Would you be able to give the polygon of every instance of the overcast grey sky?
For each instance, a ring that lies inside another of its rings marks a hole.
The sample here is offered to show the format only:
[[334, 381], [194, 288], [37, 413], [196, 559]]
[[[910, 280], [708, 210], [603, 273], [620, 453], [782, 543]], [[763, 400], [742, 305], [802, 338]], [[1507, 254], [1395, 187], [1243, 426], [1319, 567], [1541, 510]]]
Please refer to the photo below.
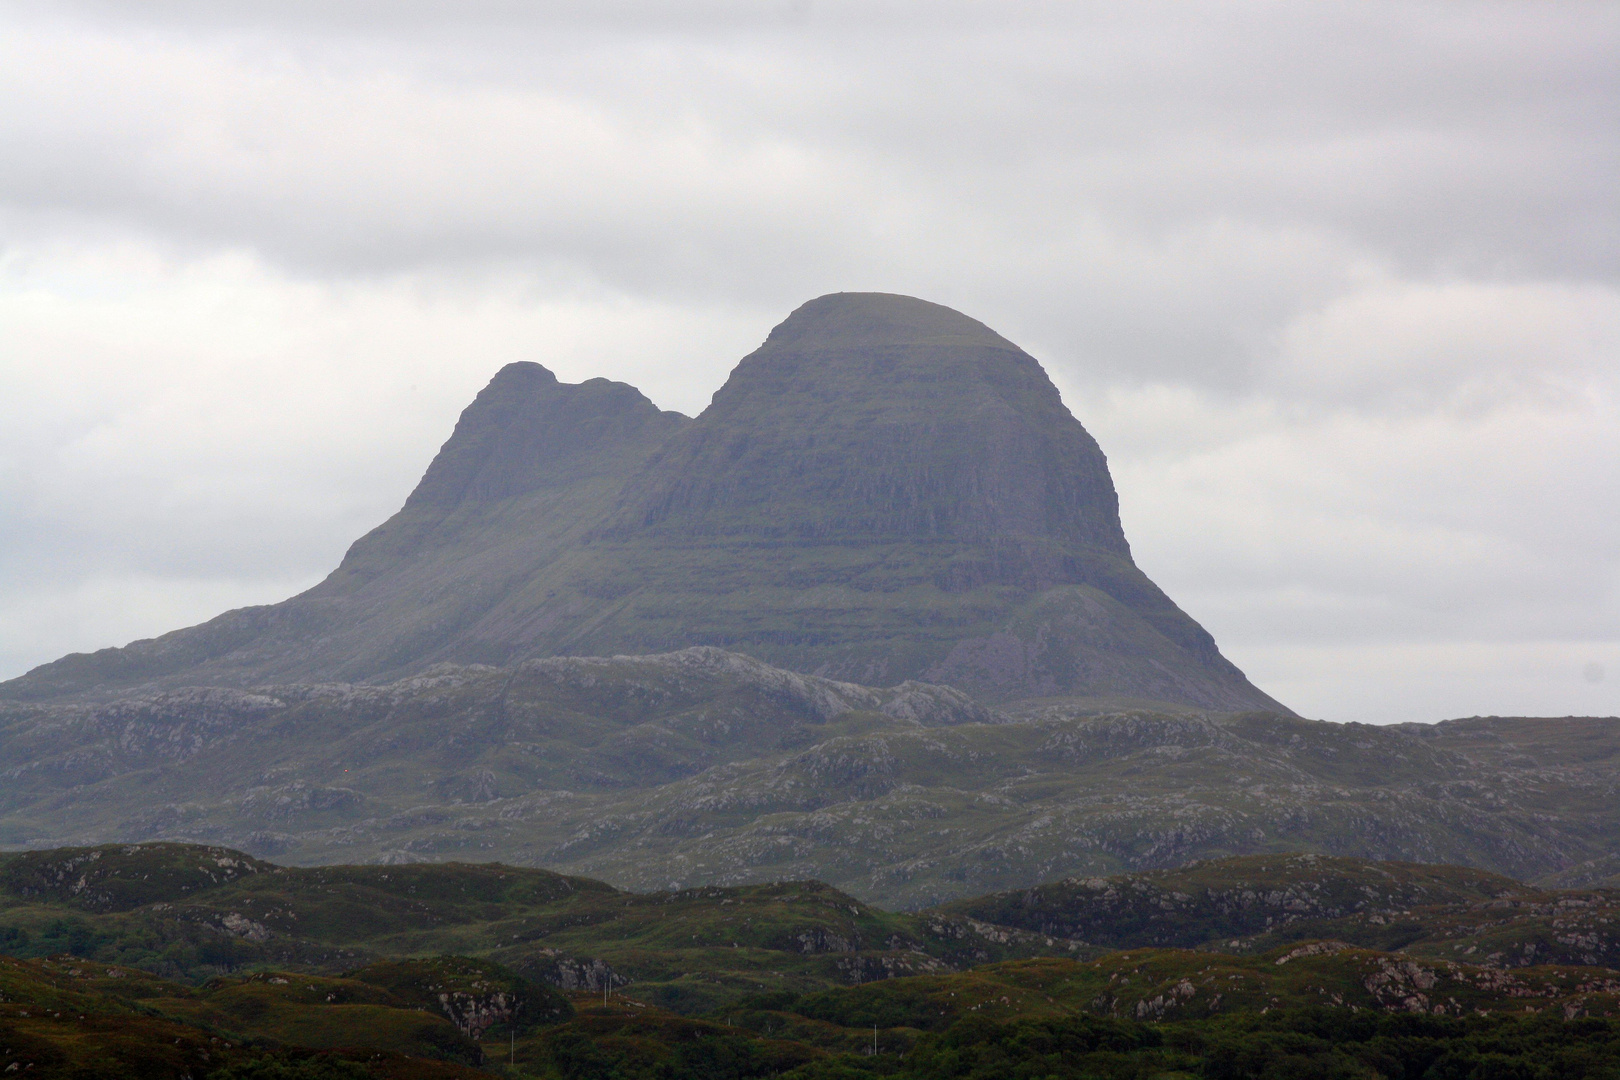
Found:
[[739, 358], [801, 301], [837, 289], [910, 292], [979, 317], [1038, 356], [1110, 457], [1136, 558], [1263, 688], [1309, 716], [1382, 722], [1471, 714], [1620, 713], [1620, 3], [1430, 3], [726, 2], [54, 2], [0, 2], [0, 678], [69, 652], [118, 644], [304, 589], [334, 566], [348, 543], [396, 509], [470, 398], [502, 363], [536, 359], [571, 381], [601, 375], [634, 383], [661, 405], [695, 415]]

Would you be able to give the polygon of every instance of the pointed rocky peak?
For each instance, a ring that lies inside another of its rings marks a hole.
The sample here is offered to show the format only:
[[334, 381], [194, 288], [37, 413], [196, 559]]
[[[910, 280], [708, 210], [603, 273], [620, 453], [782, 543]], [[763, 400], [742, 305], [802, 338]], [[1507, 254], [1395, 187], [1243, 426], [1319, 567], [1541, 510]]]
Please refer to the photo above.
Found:
[[[522, 536], [529, 540], [556, 535], [600, 517], [622, 484], [664, 442], [690, 420], [681, 414], [661, 410], [632, 386], [597, 377], [578, 384], [561, 383], [547, 368], [529, 361], [505, 365], [462, 413], [454, 430], [398, 513], [351, 545], [338, 569], [308, 595], [329, 596], [350, 591], [384, 575], [421, 572], [420, 560], [426, 551], [468, 552]], [[506, 529], [505, 540], [485, 534], [494, 518], [518, 513], [527, 523]]]
[[649, 399], [627, 384], [596, 378], [577, 384], [562, 384], [553, 373], [538, 363], [516, 362], [502, 368], [462, 414], [452, 434], [406, 502], [406, 507], [433, 506], [447, 510], [468, 501], [494, 502], [544, 487], [569, 482], [599, 470], [629, 449], [644, 452], [649, 441], [661, 441], [687, 420], [681, 414], [660, 411]]

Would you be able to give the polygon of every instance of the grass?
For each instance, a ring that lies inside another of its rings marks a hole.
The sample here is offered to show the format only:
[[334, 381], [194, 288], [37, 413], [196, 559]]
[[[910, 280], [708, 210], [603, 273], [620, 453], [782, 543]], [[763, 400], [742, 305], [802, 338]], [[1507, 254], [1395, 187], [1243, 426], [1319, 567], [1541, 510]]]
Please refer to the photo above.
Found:
[[[1058, 882], [914, 913], [885, 912], [818, 881], [631, 894], [588, 879], [496, 865], [282, 868], [209, 847], [120, 845], [27, 854], [22, 870], [0, 863], [0, 880], [22, 884], [0, 897], [0, 919], [16, 955], [67, 939], [83, 954], [0, 958], [0, 1049], [39, 1075], [117, 1075], [272, 1080], [472, 1076], [478, 1070], [554, 1080], [749, 1077], [1242, 1076], [1285, 1067], [1300, 1075], [1405, 1076], [1413, 1061], [1466, 1063], [1465, 1071], [1555, 1060], [1570, 1075], [1607, 1075], [1620, 1043], [1620, 970], [1612, 966], [1618, 897], [1603, 890], [1546, 890], [1466, 868], [1305, 856], [1242, 857], [1160, 872]], [[224, 858], [251, 869], [206, 886], [196, 878]], [[1411, 939], [1394, 949], [1355, 939], [1383, 932]]]

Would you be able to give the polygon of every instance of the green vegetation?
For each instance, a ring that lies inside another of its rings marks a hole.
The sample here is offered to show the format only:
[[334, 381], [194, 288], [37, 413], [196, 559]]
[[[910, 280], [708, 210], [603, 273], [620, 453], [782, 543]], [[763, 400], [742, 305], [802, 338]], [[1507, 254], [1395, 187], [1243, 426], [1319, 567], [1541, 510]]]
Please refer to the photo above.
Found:
[[[1620, 1077], [1620, 895], [1603, 890], [1545, 890], [1466, 868], [1303, 856], [1238, 857], [1168, 871], [1059, 882], [907, 914], [882, 911], [816, 881], [634, 895], [588, 879], [497, 865], [280, 867], [216, 847], [152, 844], [32, 852], [0, 857], [0, 918], [10, 959], [0, 958], [0, 1050], [38, 1076], [118, 1075], [227, 1080], [433, 1079], [489, 1073], [554, 1080], [647, 1080], [1058, 1077]], [[1392, 933], [1401, 944], [1352, 940]]]
[[807, 1080], [819, 1077], [846, 1079], [889, 1076], [920, 1080], [1047, 1080], [1051, 1078], [1140, 1078], [1205, 1077], [1215, 1080], [1254, 1078], [1484, 1080], [1531, 1078], [1595, 1078], [1620, 1076], [1620, 1025], [1612, 1021], [1480, 1017], [1462, 1020], [1418, 1016], [1358, 1016], [1341, 1011], [1316, 1009], [1234, 1017], [1205, 1023], [1153, 1025], [1089, 1017], [1010, 1021], [966, 1020], [941, 1034], [922, 1037], [905, 1059], [884, 1067], [875, 1059], [848, 1056], [792, 1075]]
[[[16, 956], [46, 956], [65, 952], [102, 962], [138, 966], [174, 979], [197, 981], [251, 967], [294, 967], [331, 974], [370, 968], [355, 976], [417, 1001], [423, 992], [402, 989], [418, 973], [388, 958], [483, 957], [534, 982], [590, 992], [634, 983], [639, 999], [695, 1013], [745, 993], [786, 989], [800, 991], [898, 975], [949, 970], [1070, 947], [1012, 929], [981, 927], [961, 916], [886, 913], [816, 881], [634, 895], [588, 879], [497, 865], [434, 865], [286, 868], [260, 863], [261, 869], [201, 891], [179, 889], [136, 910], [85, 912], [88, 894], [65, 889], [62, 900], [0, 895], [0, 923]], [[108, 889], [150, 880], [157, 866], [171, 867], [187, 850], [203, 866], [232, 856], [217, 849], [164, 845], [111, 846], [0, 856], [0, 880], [14, 860], [24, 860], [32, 873], [56, 874], [54, 868], [94, 865]], [[472, 967], [448, 983], [449, 971], [441, 966], [427, 983], [433, 994], [463, 992], [473, 982], [499, 979]], [[558, 1004], [535, 999], [523, 1007], [551, 1016]]]
[[1620, 896], [1609, 890], [1541, 890], [1501, 876], [1462, 867], [1393, 863], [1302, 855], [1234, 858], [1175, 870], [1059, 882], [948, 904], [939, 910], [984, 921], [1112, 948], [1150, 946], [1212, 947], [1237, 952], [1265, 951], [1294, 940], [1328, 939], [1434, 959], [1460, 959], [1505, 966], [1550, 963], [1620, 967], [1620, 942], [1610, 928]]
[[23, 852], [0, 861], [0, 891], [25, 900], [61, 901], [73, 908], [96, 912], [126, 911], [159, 901], [172, 900], [276, 867], [229, 849], [158, 843], [141, 845], [132, 851], [112, 847], [90, 848], [75, 852], [50, 851]]
[[170, 1078], [211, 1076], [344, 1080], [364, 1076], [381, 1080], [446, 1080], [471, 1073], [467, 1065], [483, 1057], [479, 1045], [463, 1036], [450, 1021], [349, 981], [268, 973], [193, 988], [155, 978], [137, 969], [88, 963], [80, 958], [61, 957], [47, 960], [0, 959], [0, 1068], [35, 1076]]

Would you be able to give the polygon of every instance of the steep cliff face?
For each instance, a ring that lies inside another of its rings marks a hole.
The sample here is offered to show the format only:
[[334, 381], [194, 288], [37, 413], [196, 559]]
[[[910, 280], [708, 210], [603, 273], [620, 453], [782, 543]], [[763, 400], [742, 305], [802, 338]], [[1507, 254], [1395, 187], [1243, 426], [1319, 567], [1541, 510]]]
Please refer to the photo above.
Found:
[[511, 364], [476, 398], [400, 513], [357, 542], [325, 583], [280, 605], [229, 613], [205, 625], [125, 648], [63, 659], [0, 687], [11, 698], [48, 697], [155, 681], [163, 684], [385, 679], [442, 661], [506, 664], [535, 656], [639, 654], [712, 644], [785, 667], [868, 683], [947, 682], [997, 700], [1057, 695], [1132, 696], [1225, 710], [1282, 709], [1221, 656], [1212, 639], [1133, 565], [1105, 457], [1033, 358], [979, 322], [937, 304], [890, 294], [831, 294], [800, 307], [742, 362], [697, 421], [660, 411], [631, 387], [599, 379], [568, 386], [537, 364]]
[[[810, 301], [774, 330], [761, 348], [741, 362], [699, 420], [672, 439], [627, 492], [614, 527], [674, 538], [705, 537], [793, 541], [971, 543], [1006, 549], [1055, 541], [1129, 557], [1103, 452], [1066, 408], [1038, 362], [987, 327], [951, 309], [911, 298], [878, 294], [839, 294]], [[1053, 573], [1031, 569], [1027, 583], [1039, 586]], [[1001, 564], [997, 577], [1012, 573], [1011, 563]]]
[[[617, 506], [552, 596], [531, 606], [548, 616], [539, 644], [550, 652], [652, 652], [700, 643], [738, 649], [785, 666], [876, 684], [914, 678], [952, 683], [995, 698], [1069, 694], [1134, 695], [1219, 709], [1280, 708], [1223, 658], [1208, 634], [1174, 605], [1132, 562], [1105, 457], [1034, 359], [981, 323], [940, 305], [888, 294], [833, 294], [800, 307], [739, 365], [702, 416], [673, 436], [628, 485]], [[611, 592], [614, 599], [585, 624], [550, 615]]]

